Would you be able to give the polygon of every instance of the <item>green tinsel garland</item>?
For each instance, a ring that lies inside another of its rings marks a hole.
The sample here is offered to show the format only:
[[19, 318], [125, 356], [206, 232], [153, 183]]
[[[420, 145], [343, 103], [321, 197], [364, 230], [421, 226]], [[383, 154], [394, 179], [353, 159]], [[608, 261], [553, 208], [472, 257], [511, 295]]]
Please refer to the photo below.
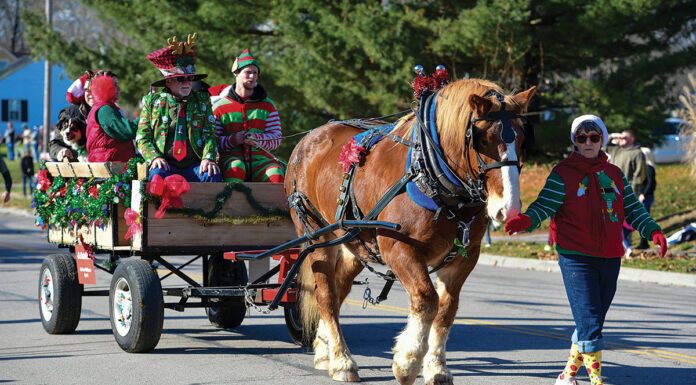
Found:
[[[67, 181], [61, 176], [57, 176], [51, 181], [45, 168], [45, 162], [41, 163], [39, 175], [39, 185], [35, 190], [32, 206], [37, 217], [37, 223], [43, 228], [56, 226], [60, 227], [93, 225], [102, 226], [110, 221], [112, 205], [122, 202], [126, 207], [130, 207], [132, 180], [137, 177], [137, 165], [144, 161], [140, 158], [134, 158], [129, 161], [124, 174], [114, 175], [107, 179], [99, 178], [71, 178]], [[51, 185], [47, 189], [45, 185]]]
[[[46, 183], [51, 187], [35, 189], [33, 204], [37, 218], [37, 224], [43, 228], [93, 225], [102, 226], [110, 221], [112, 205], [122, 202], [125, 207], [130, 207], [132, 180], [137, 178], [137, 165], [144, 162], [142, 158], [132, 158], [123, 174], [114, 175], [107, 179], [87, 178], [71, 178], [67, 181], [61, 176], [54, 177], [52, 182], [46, 171], [45, 162], [41, 162], [39, 180], [39, 187]], [[169, 209], [170, 212], [181, 214], [210, 223], [261, 223], [290, 217], [289, 212], [279, 209], [262, 207], [253, 197], [251, 189], [240, 182], [229, 182], [221, 192], [216, 196], [214, 209], [208, 211], [190, 208]], [[233, 191], [239, 191], [244, 193], [249, 203], [260, 215], [250, 217], [229, 217], [218, 215], [227, 201], [231, 196]], [[160, 199], [152, 196], [145, 191], [145, 183], [141, 183], [141, 194], [145, 200], [150, 201], [159, 206]]]

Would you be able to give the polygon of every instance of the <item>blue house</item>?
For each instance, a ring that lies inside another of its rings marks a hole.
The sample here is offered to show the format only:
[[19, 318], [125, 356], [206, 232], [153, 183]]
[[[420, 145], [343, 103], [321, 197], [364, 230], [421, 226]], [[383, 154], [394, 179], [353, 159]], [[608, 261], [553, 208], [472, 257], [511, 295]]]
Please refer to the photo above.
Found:
[[[44, 93], [44, 60], [34, 61], [28, 56], [24, 56], [3, 67], [0, 71], [0, 132], [4, 132], [7, 121], [12, 122], [17, 133], [21, 132], [22, 125], [26, 124], [30, 127], [43, 125]], [[69, 104], [66, 100], [66, 93], [68, 88], [74, 80], [70, 78], [61, 66], [53, 65], [52, 69], [51, 96], [51, 109], [50, 116], [52, 125], [56, 123], [59, 112]]]

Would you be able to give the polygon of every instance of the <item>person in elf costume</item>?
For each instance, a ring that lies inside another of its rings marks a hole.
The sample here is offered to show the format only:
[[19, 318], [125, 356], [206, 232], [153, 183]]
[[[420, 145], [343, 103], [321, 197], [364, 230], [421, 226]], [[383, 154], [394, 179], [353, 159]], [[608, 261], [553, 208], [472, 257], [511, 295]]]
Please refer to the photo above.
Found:
[[636, 197], [632, 188], [622, 171], [616, 166], [608, 162], [608, 155], [599, 148], [609, 140], [606, 127], [599, 117], [591, 115], [582, 115], [572, 122], [570, 138], [576, 150], [555, 166], [536, 200], [530, 205], [524, 214], [520, 213], [506, 223], [505, 230], [508, 234], [536, 229], [547, 217], [551, 216], [550, 239], [555, 245], [559, 258], [559, 263], [576, 328], [572, 336], [572, 344], [566, 367], [556, 380], [555, 385], [577, 385], [576, 374], [584, 363], [592, 385], [603, 384], [601, 373], [602, 352], [605, 345], [602, 330], [606, 315], [615, 293], [621, 261], [624, 252], [622, 244], [622, 226], [624, 219], [645, 237], [650, 237], [660, 248], [660, 256], [664, 257], [667, 250], [666, 240], [661, 230]]
[[277, 109], [273, 101], [267, 97], [265, 89], [256, 82], [261, 71], [259, 63], [246, 48], [234, 62], [232, 68], [236, 81], [235, 85], [217, 85], [209, 89], [215, 117], [219, 148], [221, 153], [219, 164], [225, 181], [250, 181], [284, 183], [283, 170], [268, 152], [277, 149], [281, 140], [281, 125]]
[[121, 114], [120, 109], [116, 104], [120, 96], [120, 90], [117, 77], [109, 71], [95, 77], [91, 83], [91, 89], [93, 104], [88, 115], [86, 132], [87, 136], [86, 145], [89, 162], [127, 162], [135, 156], [135, 149], [133, 145], [136, 130], [135, 123], [128, 120]]
[[187, 181], [200, 182], [221, 182], [220, 170], [216, 163], [217, 155], [217, 139], [215, 131], [215, 122], [208, 93], [192, 91], [192, 82], [206, 77], [206, 74], [196, 74], [195, 67], [194, 45], [197, 34], [188, 35], [187, 41], [178, 42], [175, 36], [168, 40], [168, 46], [151, 53], [147, 57], [163, 74], [164, 78], [152, 83], [153, 87], [165, 87], [161, 90], [145, 96], [137, 132], [136, 141], [139, 152], [149, 164], [149, 178], [159, 175], [163, 178], [173, 174], [182, 175]]

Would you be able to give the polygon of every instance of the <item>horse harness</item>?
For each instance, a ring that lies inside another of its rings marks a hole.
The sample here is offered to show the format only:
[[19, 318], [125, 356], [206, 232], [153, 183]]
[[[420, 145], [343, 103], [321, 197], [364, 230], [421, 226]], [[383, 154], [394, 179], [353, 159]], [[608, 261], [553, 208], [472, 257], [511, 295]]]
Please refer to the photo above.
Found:
[[[368, 131], [357, 145], [368, 148], [384, 137], [411, 148], [410, 165], [403, 176], [395, 183], [365, 216], [358, 207], [353, 188], [353, 180], [358, 163], [352, 163], [343, 177], [335, 220], [342, 223], [349, 205], [353, 217], [357, 220], [376, 220], [378, 216], [391, 200], [404, 189], [409, 182], [413, 182], [424, 195], [431, 199], [438, 206], [433, 222], [443, 213], [447, 219], [456, 221], [458, 228], [458, 236], [464, 249], [470, 244], [469, 230], [474, 219], [483, 209], [487, 200], [484, 179], [488, 171], [506, 166], [520, 166], [518, 160], [509, 160], [487, 163], [483, 160], [473, 143], [474, 135], [474, 124], [479, 121], [500, 121], [503, 127], [501, 136], [505, 144], [515, 143], [516, 134], [511, 125], [511, 120], [525, 117], [505, 109], [504, 96], [492, 89], [484, 97], [495, 96], [501, 103], [501, 110], [489, 113], [481, 117], [474, 117], [472, 112], [465, 136], [465, 159], [469, 162], [468, 152], [470, 147], [475, 153], [478, 175], [475, 181], [468, 172], [465, 179], [460, 178], [448, 164], [446, 158], [433, 136], [437, 131], [434, 115], [436, 106], [435, 101], [438, 92], [423, 93], [420, 100], [420, 108], [411, 110], [416, 117], [411, 141], [388, 132], [394, 125], [384, 126], [384, 122], [371, 119], [354, 119], [334, 122]], [[305, 234], [310, 234], [313, 226], [307, 221], [310, 210], [323, 226], [330, 226], [305, 194], [297, 191], [293, 181], [293, 191], [288, 198], [290, 208], [294, 208], [299, 219], [305, 228]], [[361, 258], [358, 258], [364, 267], [386, 280], [386, 284], [376, 300], [369, 297], [369, 286], [366, 290], [365, 302], [376, 304], [387, 299], [387, 294], [396, 278], [390, 269], [386, 274], [376, 270]], [[372, 261], [384, 265], [377, 243], [375, 234], [372, 234], [375, 251], [357, 236], [357, 241], [366, 251]], [[454, 259], [457, 253], [449, 253], [439, 265], [430, 270], [429, 274], [436, 272]], [[467, 221], [458, 215], [463, 208], [480, 207]]]

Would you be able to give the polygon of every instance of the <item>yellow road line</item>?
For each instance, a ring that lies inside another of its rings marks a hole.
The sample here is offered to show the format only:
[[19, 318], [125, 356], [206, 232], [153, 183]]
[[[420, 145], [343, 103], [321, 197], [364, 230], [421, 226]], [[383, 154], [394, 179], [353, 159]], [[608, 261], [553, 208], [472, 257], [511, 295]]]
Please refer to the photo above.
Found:
[[[696, 364], [696, 356], [682, 354], [658, 349], [646, 348], [620, 343], [607, 343], [607, 347], [612, 349], [650, 356], [670, 359], [678, 361]], [[560, 333], [541, 331], [529, 328], [514, 326], [508, 326], [488, 321], [466, 318], [464, 319], [456, 319], [454, 322], [458, 324], [473, 325], [480, 325], [496, 329], [516, 332], [560, 340], [569, 341], [568, 337]], [[368, 307], [388, 312], [409, 315], [409, 310], [404, 308], [380, 304], [378, 305], [371, 305]], [[346, 299], [344, 303], [354, 306], [358, 306], [362, 307], [363, 303], [357, 300]]]

